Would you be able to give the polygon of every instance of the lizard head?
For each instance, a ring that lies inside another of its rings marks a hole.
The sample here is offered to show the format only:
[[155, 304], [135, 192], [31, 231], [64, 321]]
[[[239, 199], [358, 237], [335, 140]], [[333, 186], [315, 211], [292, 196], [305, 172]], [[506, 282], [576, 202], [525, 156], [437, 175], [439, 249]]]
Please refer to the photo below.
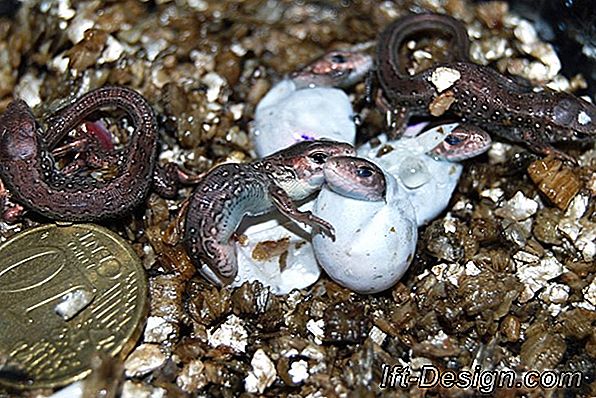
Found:
[[4, 114], [0, 118], [0, 159], [7, 160], [25, 160], [35, 155], [37, 151], [37, 125], [29, 107], [24, 101], [19, 100], [11, 102]]
[[441, 143], [429, 153], [441, 159], [451, 161], [461, 161], [481, 154], [485, 152], [490, 148], [492, 141], [490, 135], [483, 130], [471, 125], [466, 124], [457, 126], [454, 130], [449, 133]]
[[386, 180], [383, 171], [375, 164], [365, 159], [351, 156], [337, 156], [328, 160], [324, 167], [324, 171], [325, 181], [329, 188], [339, 194], [353, 199], [369, 201], [380, 201], [385, 199], [386, 189]]
[[355, 149], [351, 144], [323, 139], [324, 140], [306, 141], [302, 141], [269, 156], [266, 159], [277, 165], [281, 165], [285, 168], [291, 168], [295, 181], [287, 181], [288, 184], [296, 184], [300, 185], [300, 191], [304, 191], [304, 196], [313, 192], [321, 187], [324, 181], [324, 177], [323, 168], [327, 160], [335, 156], [350, 155], [355, 155]]
[[303, 68], [291, 74], [290, 77], [298, 87], [317, 86], [334, 87], [346, 87], [351, 85], [362, 78], [372, 68], [372, 57], [364, 52], [333, 50], [327, 53]]
[[596, 106], [586, 101], [566, 93], [557, 93], [553, 106], [549, 113], [549, 119], [551, 127], [557, 135], [553, 137], [553, 141], [575, 141], [582, 142], [596, 140]]

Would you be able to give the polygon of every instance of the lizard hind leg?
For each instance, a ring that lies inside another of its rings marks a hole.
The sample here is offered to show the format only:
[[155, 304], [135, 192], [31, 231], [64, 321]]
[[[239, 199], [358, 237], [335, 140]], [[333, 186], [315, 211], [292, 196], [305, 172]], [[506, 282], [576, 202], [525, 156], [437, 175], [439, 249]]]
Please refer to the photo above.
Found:
[[199, 182], [204, 176], [204, 174], [194, 175], [188, 173], [184, 171], [175, 162], [170, 162], [162, 166], [156, 165], [153, 175], [153, 186], [156, 193], [164, 198], [169, 199], [176, 197], [178, 190], [181, 185], [193, 185]]
[[208, 270], [203, 267], [200, 271], [201, 273], [211, 280], [215, 277], [219, 280], [219, 285], [228, 285], [234, 280], [238, 272], [238, 267], [235, 244], [231, 243], [226, 243], [224, 244], [212, 241], [208, 243], [207, 247], [210, 253], [211, 254], [206, 262], [208, 266]]
[[235, 278], [238, 271], [237, 258], [234, 244], [229, 242], [220, 242], [212, 237], [199, 234], [197, 230], [186, 225], [185, 244], [187, 248], [187, 252], [200, 273], [210, 281], [219, 286], [224, 286], [232, 282]]

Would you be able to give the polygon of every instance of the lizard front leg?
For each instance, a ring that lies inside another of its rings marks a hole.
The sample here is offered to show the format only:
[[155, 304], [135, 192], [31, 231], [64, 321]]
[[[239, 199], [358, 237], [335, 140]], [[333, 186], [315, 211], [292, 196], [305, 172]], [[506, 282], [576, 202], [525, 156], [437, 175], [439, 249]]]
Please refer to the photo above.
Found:
[[531, 130], [523, 131], [523, 138], [525, 143], [529, 149], [537, 153], [547, 156], [552, 154], [557, 158], [574, 166], [578, 165], [577, 164], [577, 159], [575, 159], [571, 156], [555, 148], [546, 142], [538, 136]]
[[314, 228], [318, 228], [327, 235], [335, 242], [335, 232], [333, 226], [326, 221], [314, 215], [309, 211], [304, 212], [299, 210], [285, 191], [276, 185], [273, 184], [267, 189], [272, 203], [280, 212], [290, 219], [307, 224]]
[[411, 113], [406, 106], [393, 107], [389, 104], [383, 94], [383, 90], [378, 89], [376, 93], [375, 100], [377, 106], [385, 115], [386, 119], [385, 123], [389, 130], [386, 134], [390, 140], [394, 140], [402, 136], [407, 126]]

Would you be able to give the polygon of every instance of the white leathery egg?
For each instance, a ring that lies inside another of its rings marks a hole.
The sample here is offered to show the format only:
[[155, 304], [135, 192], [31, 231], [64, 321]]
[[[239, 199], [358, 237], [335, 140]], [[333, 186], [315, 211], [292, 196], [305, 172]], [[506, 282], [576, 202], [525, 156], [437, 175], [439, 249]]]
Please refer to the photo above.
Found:
[[[438, 160], [426, 154], [445, 138], [458, 124], [450, 124], [436, 127], [414, 137], [404, 136], [397, 140], [387, 141], [385, 136], [378, 137], [382, 142], [382, 146], [373, 148], [368, 143], [358, 149], [358, 154], [375, 162], [388, 173], [395, 177], [400, 185], [405, 191], [416, 212], [418, 225], [422, 225], [437, 217], [447, 206], [461, 174], [463, 168], [460, 164], [443, 160]], [[387, 144], [393, 149], [379, 156], [379, 149]]]
[[391, 175], [386, 174], [387, 192], [385, 201], [367, 201], [352, 199], [334, 192], [328, 187], [324, 187], [315, 202], [313, 213], [332, 224], [335, 230], [336, 237], [335, 241], [320, 233], [315, 233], [313, 237], [313, 246], [318, 262], [331, 278], [341, 285], [357, 292], [369, 294], [386, 290], [395, 284], [406, 271], [413, 257], [417, 239], [417, 226], [415, 212], [404, 190]]
[[[238, 267], [238, 275], [230, 286], [238, 287], [247, 281], [259, 281], [274, 294], [287, 294], [294, 289], [303, 289], [315, 283], [320, 275], [320, 270], [314, 255], [312, 246], [309, 241], [310, 235], [310, 227], [302, 224], [298, 224], [277, 213], [273, 213], [247, 220], [248, 228], [240, 227], [238, 231], [244, 236], [242, 243], [238, 242], [235, 243]], [[313, 201], [309, 201], [300, 207], [301, 212], [312, 209]], [[262, 249], [258, 246], [269, 243], [269, 246]], [[257, 256], [257, 250], [266, 255]], [[272, 244], [277, 249], [271, 249]]]
[[292, 80], [284, 79], [274, 86], [259, 103], [255, 111], [255, 118], [252, 136], [256, 152], [259, 157], [266, 156], [300, 141], [325, 138], [333, 140], [351, 143], [355, 142], [356, 130], [352, 106], [347, 95], [340, 89], [325, 87], [306, 88], [298, 89]]

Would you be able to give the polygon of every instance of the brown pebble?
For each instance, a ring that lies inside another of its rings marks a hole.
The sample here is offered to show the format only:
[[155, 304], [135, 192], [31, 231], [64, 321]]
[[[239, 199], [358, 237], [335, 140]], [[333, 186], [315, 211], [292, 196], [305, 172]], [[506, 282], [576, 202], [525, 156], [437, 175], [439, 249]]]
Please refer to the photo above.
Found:
[[182, 300], [184, 285], [179, 283], [178, 277], [171, 275], [160, 275], [149, 280], [151, 297], [152, 297], [150, 311], [152, 315], [163, 317], [170, 321], [177, 321], [183, 317], [183, 307]]
[[532, 163], [528, 168], [528, 173], [533, 182], [538, 185], [539, 190], [549, 199], [549, 201], [559, 208], [565, 210], [571, 201], [579, 191], [582, 185], [577, 175], [571, 169], [564, 167], [561, 161], [550, 155], [547, 158], [538, 160]]
[[494, 269], [498, 272], [511, 271], [512, 265], [511, 257], [505, 249], [492, 249], [488, 251], [492, 267]]
[[479, 4], [476, 10], [476, 13], [479, 19], [483, 21], [487, 27], [491, 29], [498, 28], [502, 26], [504, 17], [507, 15], [509, 8], [507, 2], [501, 1], [492, 1], [488, 2]]
[[533, 225], [533, 234], [539, 241], [548, 244], [561, 244], [561, 239], [557, 226], [562, 215], [559, 209], [545, 207], [537, 212], [534, 224]]
[[522, 364], [538, 371], [555, 368], [562, 358], [567, 348], [565, 340], [561, 335], [552, 331], [550, 326], [545, 320], [539, 319], [534, 322], [528, 329], [526, 339], [521, 346], [520, 357]]
[[498, 224], [494, 218], [495, 217], [488, 217], [484, 218], [474, 218], [471, 223], [471, 231], [472, 235], [478, 242], [483, 243], [488, 243], [496, 241], [499, 237], [499, 233]]
[[189, 107], [188, 102], [186, 94], [181, 86], [177, 84], [173, 83], [168, 83], [162, 88], [162, 93], [161, 99], [163, 102], [164, 111], [169, 115], [173, 116], [178, 117]]
[[102, 30], [94, 29], [88, 29], [84, 34], [84, 38], [67, 52], [67, 53], [70, 58], [69, 66], [79, 71], [82, 71], [96, 63], [98, 58], [103, 50], [107, 41], [108, 33]]
[[501, 330], [505, 337], [507, 341], [511, 342], [515, 342], [519, 340], [520, 336], [521, 324], [518, 318], [512, 315], [507, 315], [501, 323]]
[[260, 79], [255, 79], [255, 80], [248, 94], [247, 101], [250, 104], [256, 106], [264, 95], [265, 95], [271, 86], [269, 82], [265, 79]]
[[433, 100], [429, 106], [429, 110], [432, 116], [440, 116], [444, 114], [450, 107], [455, 101], [455, 97], [452, 91], [448, 91], [443, 93], [435, 98]]
[[596, 331], [594, 330], [593, 330], [586, 344], [586, 350], [587, 354], [591, 356], [592, 358], [596, 358]]
[[562, 283], [569, 286], [572, 290], [576, 292], [580, 292], [584, 288], [587, 286], [586, 280], [577, 275], [575, 272], [569, 271], [563, 273], [559, 278]]
[[587, 310], [582, 308], [574, 308], [560, 315], [557, 320], [559, 324], [557, 329], [564, 335], [569, 338], [575, 338], [579, 340], [583, 339], [591, 334], [594, 328], [593, 323], [596, 322], [596, 312]]
[[416, 317], [419, 316], [417, 308], [415, 304], [411, 299], [402, 304], [395, 307], [391, 314], [391, 326], [395, 326], [396, 330], [408, 329], [412, 327], [416, 324]]
[[442, 339], [436, 338], [432, 338], [416, 344], [412, 348], [413, 353], [418, 356], [441, 358], [442, 357], [450, 357], [457, 356], [461, 352], [461, 348], [458, 345], [457, 339], [450, 336], [446, 336]]
[[568, 268], [577, 275], [582, 278], [586, 278], [590, 273], [596, 272], [596, 263], [587, 261], [571, 261], [565, 264], [567, 268]]
[[224, 315], [228, 314], [231, 308], [231, 294], [229, 290], [224, 289], [220, 290], [202, 279], [200, 281], [192, 279], [187, 289], [188, 298], [190, 297], [188, 309], [190, 315], [195, 322], [206, 325], [209, 325], [216, 320], [224, 317]]
[[236, 54], [229, 50], [225, 50], [218, 53], [215, 57], [215, 71], [221, 76], [225, 78], [230, 86], [234, 85], [238, 82], [241, 72], [241, 65], [240, 58]]
[[422, 238], [423, 244], [428, 252], [437, 258], [453, 262], [460, 260], [464, 257], [464, 251], [463, 244], [456, 234], [452, 233], [445, 233], [445, 231], [442, 220], [436, 220], [426, 229]]
[[267, 310], [270, 297], [270, 292], [260, 282], [256, 281], [256, 282], [245, 283], [239, 288], [232, 293], [232, 302], [233, 310], [236, 315], [261, 313]]
[[480, 314], [490, 320], [498, 319], [506, 315], [511, 307], [513, 300], [515, 300], [521, 290], [521, 285], [516, 278], [499, 274], [486, 270], [477, 275], [463, 275], [459, 281], [459, 294], [462, 300], [461, 305], [467, 314], [472, 315], [476, 315]]
[[355, 343], [362, 342], [368, 333], [369, 325], [368, 319], [365, 315], [365, 310], [362, 304], [350, 302], [339, 302], [327, 308], [324, 313], [325, 327], [325, 342]]
[[198, 339], [185, 336], [179, 342], [175, 347], [174, 352], [179, 358], [183, 363], [186, 363], [205, 355], [209, 348], [206, 343]]
[[444, 6], [447, 12], [452, 15], [459, 19], [464, 20], [468, 22], [473, 20], [474, 16], [472, 10], [464, 0], [447, 0]]

